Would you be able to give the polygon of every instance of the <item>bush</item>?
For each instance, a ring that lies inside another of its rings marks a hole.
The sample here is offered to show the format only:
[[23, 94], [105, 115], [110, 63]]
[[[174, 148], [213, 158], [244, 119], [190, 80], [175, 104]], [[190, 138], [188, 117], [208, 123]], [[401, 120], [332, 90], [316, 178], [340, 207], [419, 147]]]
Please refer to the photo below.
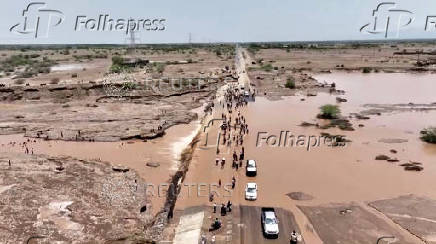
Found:
[[271, 64], [265, 64], [267, 65], [263, 65], [261, 68], [263, 71], [270, 72], [274, 69], [273, 68]]
[[320, 107], [321, 112], [318, 117], [320, 118], [327, 119], [336, 119], [338, 118], [340, 114], [340, 110], [338, 106], [336, 105], [327, 104]]
[[119, 56], [113, 56], [112, 59], [112, 65], [117, 66], [115, 65], [121, 66], [123, 63], [123, 58]]
[[428, 143], [436, 144], [436, 127], [429, 127], [431, 128], [427, 128], [421, 131], [421, 140], [422, 140]]
[[371, 68], [367, 67], [364, 67], [362, 71], [364, 73], [370, 73], [371, 72]]
[[77, 73], [73, 73], [71, 77], [73, 78], [77, 78], [78, 76], [78, 74]]
[[156, 71], [159, 73], [163, 73], [165, 69], [165, 67], [166, 65], [162, 63], [157, 63], [156, 66]]
[[60, 81], [60, 79], [58, 78], [52, 78], [50, 82], [50, 84], [58, 84]]
[[126, 82], [122, 84], [122, 89], [125, 90], [133, 90], [137, 88], [137, 84], [132, 82]]
[[117, 65], [112, 65], [110, 69], [111, 73], [121, 73], [123, 69], [122, 68], [121, 66]]
[[295, 87], [295, 82], [293, 78], [291, 77], [289, 77], [286, 82], [285, 87], [291, 89], [295, 89], [296, 85]]

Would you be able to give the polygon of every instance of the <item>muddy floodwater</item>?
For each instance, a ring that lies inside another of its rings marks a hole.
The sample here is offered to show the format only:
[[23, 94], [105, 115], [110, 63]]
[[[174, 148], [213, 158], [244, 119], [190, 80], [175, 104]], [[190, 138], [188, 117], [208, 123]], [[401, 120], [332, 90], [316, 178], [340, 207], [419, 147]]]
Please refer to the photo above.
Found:
[[[285, 206], [291, 201], [285, 194], [292, 192], [303, 192], [315, 197], [307, 203], [320, 203], [375, 200], [411, 193], [436, 198], [436, 186], [432, 183], [436, 177], [436, 146], [422, 142], [419, 138], [419, 131], [426, 127], [435, 125], [436, 111], [416, 112], [394, 112], [373, 116], [368, 120], [351, 120], [355, 131], [342, 131], [338, 129], [323, 130], [313, 127], [302, 127], [298, 125], [305, 121], [314, 123], [319, 122], [316, 118], [320, 106], [327, 103], [336, 104], [336, 96], [320, 92], [317, 97], [307, 97], [302, 101], [303, 96], [290, 97], [279, 101], [270, 101], [258, 97], [255, 103], [248, 107], [246, 114], [250, 127], [249, 143], [246, 148], [248, 156], [259, 161], [259, 175], [255, 180], [261, 187], [258, 192], [265, 204], [273, 204], [278, 200], [274, 196], [281, 195]], [[376, 103], [390, 104], [403, 103], [428, 103], [435, 102], [436, 98], [432, 93], [436, 88], [436, 75], [384, 74], [373, 74], [369, 75], [359, 74], [340, 73], [335, 74], [316, 76], [319, 81], [336, 82], [337, 89], [346, 90], [343, 96], [350, 101], [339, 105], [344, 115], [362, 109], [363, 104]], [[269, 146], [266, 141], [258, 138], [259, 132], [264, 137], [271, 135], [279, 137], [281, 131], [288, 131], [295, 136], [302, 135], [307, 136], [316, 135], [325, 132], [335, 135], [345, 135], [351, 142], [344, 147], [330, 147], [322, 143], [316, 147]], [[423, 163], [423, 172], [408, 172], [398, 165], [410, 161]], [[384, 154], [399, 160], [399, 162], [376, 161], [375, 157], [380, 154]], [[394, 155], [391, 150], [398, 151]], [[270, 179], [275, 179], [273, 183]]]
[[[324, 130], [314, 127], [305, 127], [299, 126], [302, 122], [321, 123], [316, 117], [319, 112], [319, 107], [325, 104], [336, 104], [336, 95], [321, 93], [314, 97], [307, 97], [303, 95], [288, 97], [278, 101], [271, 101], [258, 97], [255, 103], [250, 103], [244, 114], [249, 124], [250, 133], [245, 147], [247, 159], [255, 159], [258, 163], [258, 174], [256, 178], [242, 178], [242, 186], [249, 182], [255, 182], [259, 185], [258, 199], [255, 203], [244, 201], [242, 191], [240, 199], [244, 204], [262, 206], [276, 206], [291, 210], [295, 215], [298, 222], [304, 225], [309, 222], [296, 206], [317, 206], [321, 204], [358, 202], [362, 203], [382, 199], [394, 198], [402, 195], [411, 194], [436, 198], [436, 186], [434, 182], [436, 175], [436, 146], [422, 142], [419, 138], [421, 129], [430, 126], [435, 126], [436, 118], [436, 111], [393, 111], [371, 116], [369, 120], [350, 119], [355, 131], [343, 131], [336, 128]], [[361, 74], [340, 73], [327, 75], [315, 76], [319, 81], [336, 82], [337, 89], [346, 90], [343, 96], [348, 102], [338, 104], [344, 116], [367, 109], [364, 104], [434, 103], [436, 99], [431, 93], [436, 90], [436, 75], [384, 74], [365, 75]], [[343, 147], [333, 147], [320, 143], [309, 148], [307, 143], [302, 146], [281, 146], [268, 144], [266, 138], [270, 136], [283, 137], [286, 130], [288, 136], [319, 136], [323, 131], [335, 135], [343, 135], [351, 141]], [[412, 162], [422, 163], [424, 170], [420, 172], [405, 171], [399, 164]], [[292, 192], [300, 192], [310, 195], [313, 199], [304, 201], [292, 200], [286, 195]], [[376, 155], [384, 154], [399, 161], [393, 162], [375, 160]], [[310, 231], [303, 231], [307, 239], [312, 239]]]

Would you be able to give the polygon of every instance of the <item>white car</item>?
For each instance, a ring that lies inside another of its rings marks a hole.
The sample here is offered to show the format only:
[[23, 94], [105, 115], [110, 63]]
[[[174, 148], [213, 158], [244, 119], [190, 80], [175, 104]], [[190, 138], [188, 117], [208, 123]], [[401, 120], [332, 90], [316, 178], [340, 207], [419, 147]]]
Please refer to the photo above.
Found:
[[257, 184], [255, 183], [247, 183], [245, 190], [245, 199], [248, 200], [256, 200], [257, 198]]
[[250, 95], [251, 94], [247, 91], [244, 91], [244, 95], [245, 97], [249, 97]]
[[257, 171], [256, 162], [255, 160], [247, 160], [246, 171], [246, 175], [249, 176], [255, 176], [257, 175]]
[[261, 220], [262, 222], [263, 231], [265, 236], [268, 237], [278, 238], [279, 233], [279, 229], [278, 220], [276, 216], [274, 208], [262, 208]]

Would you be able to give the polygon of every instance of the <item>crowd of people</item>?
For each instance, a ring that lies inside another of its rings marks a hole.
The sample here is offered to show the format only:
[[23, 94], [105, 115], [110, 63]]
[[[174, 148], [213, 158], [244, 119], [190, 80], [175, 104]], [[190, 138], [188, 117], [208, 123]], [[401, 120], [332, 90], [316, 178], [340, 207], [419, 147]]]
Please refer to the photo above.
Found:
[[[233, 152], [231, 156], [231, 168], [237, 172], [241, 168], [243, 167], [243, 163], [245, 158], [244, 137], [249, 134], [248, 124], [246, 118], [241, 113], [241, 109], [247, 106], [249, 97], [245, 96], [242, 90], [239, 89], [234, 86], [230, 86], [225, 92], [222, 100], [210, 106], [208, 112], [212, 113], [212, 108], [221, 108], [221, 115], [222, 123], [219, 130], [219, 143], [216, 154], [215, 166], [224, 170], [226, 165], [226, 157], [222, 157], [221, 151], [225, 150], [228, 152]], [[215, 196], [211, 195], [209, 200], [213, 203], [213, 214], [218, 214], [217, 206], [221, 206], [219, 214], [223, 217], [232, 211], [232, 202], [228, 199], [227, 204], [223, 203], [219, 204], [213, 201]], [[211, 229], [215, 230], [221, 223], [218, 217], [216, 217]], [[232, 176], [231, 183], [232, 190], [236, 188], [236, 181], [237, 174]], [[222, 187], [221, 177], [218, 181], [218, 185]], [[254, 96], [253, 92], [250, 96]], [[225, 149], [220, 149], [220, 147]]]

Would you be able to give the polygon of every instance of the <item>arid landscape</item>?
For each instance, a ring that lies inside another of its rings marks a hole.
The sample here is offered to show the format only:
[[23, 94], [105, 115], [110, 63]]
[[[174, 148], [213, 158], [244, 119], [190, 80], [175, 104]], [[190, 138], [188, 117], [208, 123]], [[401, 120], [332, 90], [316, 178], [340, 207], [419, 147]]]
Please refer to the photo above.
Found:
[[[436, 95], [436, 49], [433, 42], [322, 42], [318, 43], [185, 44], [139, 45], [133, 47], [109, 45], [45, 46], [3, 46], [0, 52], [0, 243], [111, 243], [115, 244], [164, 243], [184, 244], [211, 243], [259, 244], [264, 243], [289, 243], [293, 229], [300, 235], [299, 243], [320, 244], [347, 243], [436, 243]], [[266, 238], [260, 219], [265, 207], [274, 207], [280, 232], [275, 239]], [[246, 200], [246, 183], [257, 183], [257, 200]], [[256, 160], [256, 177], [247, 177], [248, 161]], [[221, 225], [218, 229], [210, 228], [217, 217]]]

